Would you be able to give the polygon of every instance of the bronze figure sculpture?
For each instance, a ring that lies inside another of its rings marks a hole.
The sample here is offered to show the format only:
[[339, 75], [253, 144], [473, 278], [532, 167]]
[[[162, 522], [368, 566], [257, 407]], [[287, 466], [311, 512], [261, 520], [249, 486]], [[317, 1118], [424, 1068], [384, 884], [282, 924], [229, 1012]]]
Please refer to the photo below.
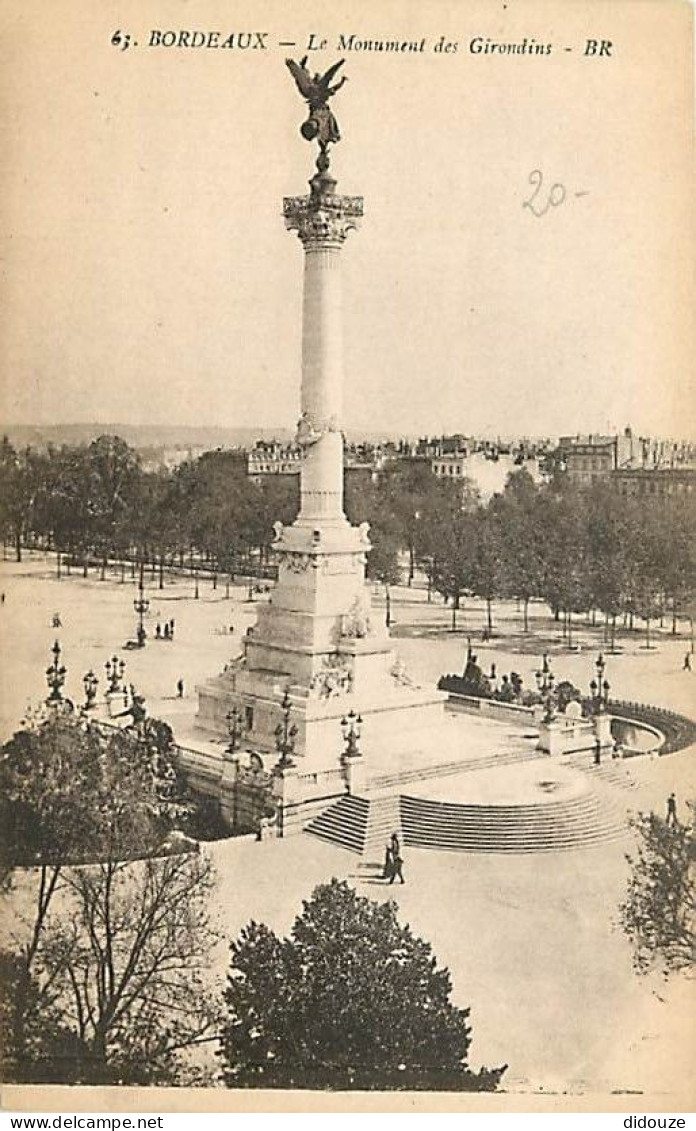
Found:
[[307, 119], [300, 128], [301, 135], [308, 141], [318, 140], [322, 155], [326, 153], [327, 145], [340, 141], [340, 133], [337, 121], [328, 105], [328, 101], [342, 86], [347, 81], [344, 75], [332, 86], [332, 81], [345, 60], [341, 60], [328, 69], [323, 75], [316, 73], [313, 77], [307, 69], [307, 55], [298, 64], [292, 59], [286, 59], [286, 64], [294, 78], [299, 91], [308, 104], [310, 112]]

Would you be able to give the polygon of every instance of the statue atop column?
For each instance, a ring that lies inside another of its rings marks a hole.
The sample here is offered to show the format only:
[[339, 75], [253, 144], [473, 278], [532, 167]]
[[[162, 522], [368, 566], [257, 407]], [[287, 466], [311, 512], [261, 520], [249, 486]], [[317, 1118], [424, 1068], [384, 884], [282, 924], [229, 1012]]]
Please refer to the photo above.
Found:
[[313, 77], [307, 69], [307, 55], [298, 64], [292, 59], [286, 59], [286, 64], [294, 78], [299, 91], [308, 104], [310, 113], [307, 119], [300, 128], [301, 135], [308, 141], [318, 140], [322, 155], [326, 155], [328, 145], [336, 143], [340, 140], [340, 133], [337, 121], [328, 105], [328, 101], [340, 89], [347, 80], [344, 75], [332, 86], [332, 81], [346, 60], [341, 60], [332, 66], [322, 75], [316, 73]]

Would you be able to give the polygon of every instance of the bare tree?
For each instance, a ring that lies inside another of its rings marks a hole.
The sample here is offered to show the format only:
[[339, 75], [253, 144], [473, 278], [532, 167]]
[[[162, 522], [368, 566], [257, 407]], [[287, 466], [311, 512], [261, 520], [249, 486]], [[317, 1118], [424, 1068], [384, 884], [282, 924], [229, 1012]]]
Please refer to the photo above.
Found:
[[216, 936], [209, 921], [208, 902], [213, 879], [210, 862], [197, 854], [180, 855], [131, 863], [107, 861], [95, 866], [69, 869], [65, 874], [67, 906], [48, 920], [41, 939], [37, 961], [39, 988], [50, 986], [51, 1011], [63, 1030], [74, 1035], [82, 1063], [72, 1066], [71, 1077], [94, 1083], [188, 1082], [200, 1078], [202, 1069], [195, 1059], [187, 1065], [185, 1054], [201, 1044], [214, 1041], [219, 1027], [219, 1004], [207, 975]]

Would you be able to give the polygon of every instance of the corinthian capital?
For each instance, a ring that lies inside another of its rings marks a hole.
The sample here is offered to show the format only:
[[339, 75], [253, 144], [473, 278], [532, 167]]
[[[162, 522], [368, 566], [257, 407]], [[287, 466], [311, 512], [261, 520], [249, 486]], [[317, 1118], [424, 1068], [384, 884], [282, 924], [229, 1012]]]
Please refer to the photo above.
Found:
[[286, 229], [296, 231], [305, 248], [318, 247], [336, 247], [342, 245], [349, 231], [358, 229], [363, 213], [363, 197], [327, 194], [320, 196], [308, 196], [284, 198], [283, 207]]

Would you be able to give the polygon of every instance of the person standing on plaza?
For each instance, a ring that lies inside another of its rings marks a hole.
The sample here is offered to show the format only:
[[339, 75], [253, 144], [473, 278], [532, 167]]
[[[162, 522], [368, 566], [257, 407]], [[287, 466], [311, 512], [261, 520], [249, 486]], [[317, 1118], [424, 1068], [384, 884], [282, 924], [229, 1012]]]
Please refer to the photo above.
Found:
[[394, 861], [400, 854], [400, 843], [398, 835], [396, 832], [393, 832], [390, 839], [390, 843], [392, 858]]
[[172, 640], [174, 639], [175, 621], [173, 617], [169, 623], [169, 635]]
[[391, 875], [388, 883], [393, 884], [396, 877], [399, 877], [401, 884], [405, 883], [402, 869], [403, 867], [403, 859], [398, 851], [393, 855], [392, 862]]
[[691, 655], [687, 652], [684, 658], [683, 667], [683, 671], [692, 671], [691, 664]]
[[156, 639], [160, 639], [161, 637], [161, 626], [159, 622], [159, 620], [156, 625], [155, 636], [156, 634]]
[[598, 766], [601, 764], [601, 742], [599, 737], [595, 738], [594, 760], [594, 764]]
[[179, 698], [183, 698], [184, 694], [184, 683], [183, 679], [179, 678], [177, 682], [177, 694]]
[[390, 844], [387, 844], [385, 852], [385, 857], [382, 876], [382, 879], [388, 879], [391, 877], [393, 870], [392, 852]]
[[672, 792], [667, 799], [667, 811], [666, 824], [673, 827], [677, 825], [676, 797], [674, 792]]

